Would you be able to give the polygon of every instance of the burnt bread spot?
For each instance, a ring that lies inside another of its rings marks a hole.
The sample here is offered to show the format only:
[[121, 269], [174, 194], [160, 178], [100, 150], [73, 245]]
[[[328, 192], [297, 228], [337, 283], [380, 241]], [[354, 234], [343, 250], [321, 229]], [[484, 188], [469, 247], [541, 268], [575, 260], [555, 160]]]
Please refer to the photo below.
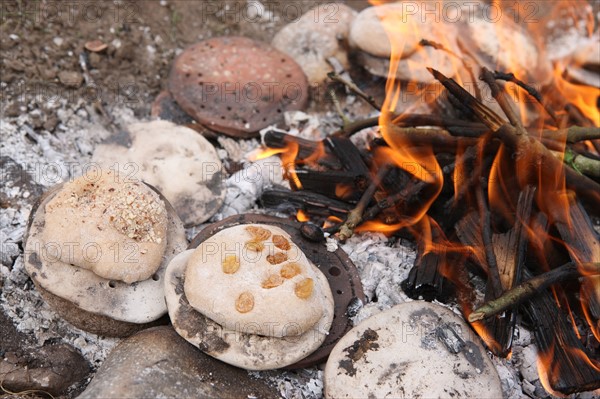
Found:
[[349, 359], [345, 359], [339, 362], [339, 366], [346, 371], [347, 375], [354, 376], [356, 373], [356, 369], [354, 366], [355, 363], [364, 357], [369, 350], [378, 350], [380, 345], [376, 342], [379, 337], [376, 331], [371, 329], [367, 329], [360, 338], [343, 350], [348, 354]]

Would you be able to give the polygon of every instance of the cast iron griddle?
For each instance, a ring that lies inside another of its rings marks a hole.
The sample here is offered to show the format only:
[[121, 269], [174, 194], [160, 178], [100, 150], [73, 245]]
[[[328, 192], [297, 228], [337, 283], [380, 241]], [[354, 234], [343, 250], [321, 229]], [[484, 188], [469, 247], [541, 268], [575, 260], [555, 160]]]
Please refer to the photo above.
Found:
[[359, 299], [364, 303], [365, 299], [357, 269], [346, 254], [339, 248], [334, 252], [329, 252], [322, 243], [316, 243], [306, 240], [299, 232], [300, 223], [281, 218], [258, 214], [244, 214], [233, 216], [212, 224], [200, 232], [191, 242], [188, 249], [195, 249], [201, 243], [223, 229], [241, 224], [266, 224], [276, 226], [283, 229], [291, 236], [293, 241], [322, 272], [328, 279], [334, 299], [334, 319], [328, 336], [321, 346], [309, 356], [294, 364], [286, 367], [292, 369], [309, 367], [324, 362], [339, 339], [353, 327], [347, 313], [348, 307], [353, 300]]

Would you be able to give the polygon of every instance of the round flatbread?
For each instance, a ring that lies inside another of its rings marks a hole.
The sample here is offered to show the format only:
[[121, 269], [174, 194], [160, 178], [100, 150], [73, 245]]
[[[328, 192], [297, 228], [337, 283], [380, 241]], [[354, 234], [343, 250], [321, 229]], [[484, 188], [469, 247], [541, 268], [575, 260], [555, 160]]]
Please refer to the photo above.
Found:
[[279, 338], [253, 334], [249, 331], [245, 332], [232, 331], [224, 328], [192, 307], [188, 301], [184, 292], [184, 287], [186, 279], [185, 272], [189, 261], [195, 250], [188, 250], [173, 258], [168, 267], [165, 277], [165, 295], [170, 319], [177, 333], [207, 354], [229, 364], [249, 370], [264, 370], [280, 368], [293, 364], [311, 354], [324, 342], [333, 321], [333, 297], [326, 278], [317, 268], [311, 265], [312, 271], [315, 275], [317, 280], [316, 285], [320, 286], [322, 298], [326, 305], [322, 316], [316, 324], [302, 335]]
[[[32, 215], [25, 241], [25, 252], [24, 257], [25, 269], [36, 285], [57, 298], [75, 305], [68, 308], [62, 305], [55, 309], [69, 321], [83, 329], [90, 331], [90, 315], [98, 315], [118, 321], [141, 324], [156, 320], [166, 313], [166, 306], [164, 302], [163, 279], [167, 265], [172, 257], [184, 250], [187, 244], [183, 225], [168, 202], [164, 202], [168, 216], [165, 251], [160, 255], [160, 264], [150, 278], [130, 284], [97, 276], [94, 272], [63, 261], [53, 255], [57, 247], [56, 241], [47, 241], [46, 205], [54, 199], [57, 193], [62, 191], [63, 186], [59, 185], [50, 190], [41, 198], [37, 207], [32, 210]], [[116, 258], [115, 268], [121, 263], [134, 262], [134, 255], [129, 248], [127, 252], [122, 253]], [[107, 321], [99, 317], [99, 321], [92, 329], [99, 334], [107, 333]], [[80, 250], [82, 246], [74, 243], [70, 248]], [[81, 309], [82, 315], [75, 315], [77, 309]], [[111, 337], [121, 334], [111, 333]]]
[[47, 257], [88, 270], [103, 278], [123, 281], [128, 284], [150, 278], [160, 266], [167, 242], [167, 213], [165, 205], [158, 194], [140, 181], [130, 181], [118, 174], [103, 169], [98, 175], [91, 176], [83, 175], [64, 185], [44, 206], [45, 216], [44, 239]]
[[327, 306], [323, 294], [324, 286], [320, 284], [314, 268], [301, 250], [295, 245], [287, 232], [275, 226], [255, 224], [233, 226], [217, 233], [199, 245], [192, 255], [186, 269], [185, 294], [191, 305], [198, 311], [227, 329], [273, 337], [296, 336], [306, 332], [321, 319]]

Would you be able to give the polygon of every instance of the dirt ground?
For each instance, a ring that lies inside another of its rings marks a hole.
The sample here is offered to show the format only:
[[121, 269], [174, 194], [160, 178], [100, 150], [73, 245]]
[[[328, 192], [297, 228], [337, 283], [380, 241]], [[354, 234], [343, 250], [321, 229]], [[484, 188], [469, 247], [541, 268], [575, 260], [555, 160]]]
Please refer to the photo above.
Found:
[[[85, 0], [68, 2], [46, 1], [8, 1], [1, 2], [0, 21], [0, 50], [2, 54], [2, 113], [7, 116], [16, 116], [23, 111], [22, 106], [36, 107], [41, 111], [39, 127], [52, 132], [58, 120], [52, 109], [45, 104], [50, 100], [65, 99], [69, 102], [102, 100], [108, 114], [113, 107], [124, 104], [135, 110], [137, 118], [147, 116], [153, 99], [166, 85], [166, 79], [172, 59], [181, 49], [202, 39], [226, 35], [240, 35], [268, 42], [279, 29], [319, 3], [315, 1], [264, 2], [263, 12], [247, 6], [247, 1], [108, 1], [94, 2]], [[85, 51], [85, 43], [98, 39], [109, 46], [103, 51], [95, 54]], [[87, 82], [80, 63], [82, 53], [89, 68]], [[357, 9], [365, 8], [367, 1], [352, 1], [346, 2]], [[38, 98], [32, 106], [29, 98]]]

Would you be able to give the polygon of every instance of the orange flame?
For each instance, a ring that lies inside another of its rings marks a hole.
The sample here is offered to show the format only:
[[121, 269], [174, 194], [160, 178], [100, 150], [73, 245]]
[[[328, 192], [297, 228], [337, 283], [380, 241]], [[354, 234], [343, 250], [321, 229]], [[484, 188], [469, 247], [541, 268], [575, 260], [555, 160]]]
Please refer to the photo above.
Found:
[[555, 87], [563, 98], [577, 107], [596, 127], [600, 127], [600, 111], [597, 105], [600, 94], [600, 89], [594, 87], [574, 84], [567, 81], [563, 76], [564, 66], [560, 63], [556, 63], [554, 71], [554, 79]]
[[296, 217], [297, 221], [302, 222], [308, 222], [310, 219], [306, 213], [302, 210], [300, 208], [297, 212]]

